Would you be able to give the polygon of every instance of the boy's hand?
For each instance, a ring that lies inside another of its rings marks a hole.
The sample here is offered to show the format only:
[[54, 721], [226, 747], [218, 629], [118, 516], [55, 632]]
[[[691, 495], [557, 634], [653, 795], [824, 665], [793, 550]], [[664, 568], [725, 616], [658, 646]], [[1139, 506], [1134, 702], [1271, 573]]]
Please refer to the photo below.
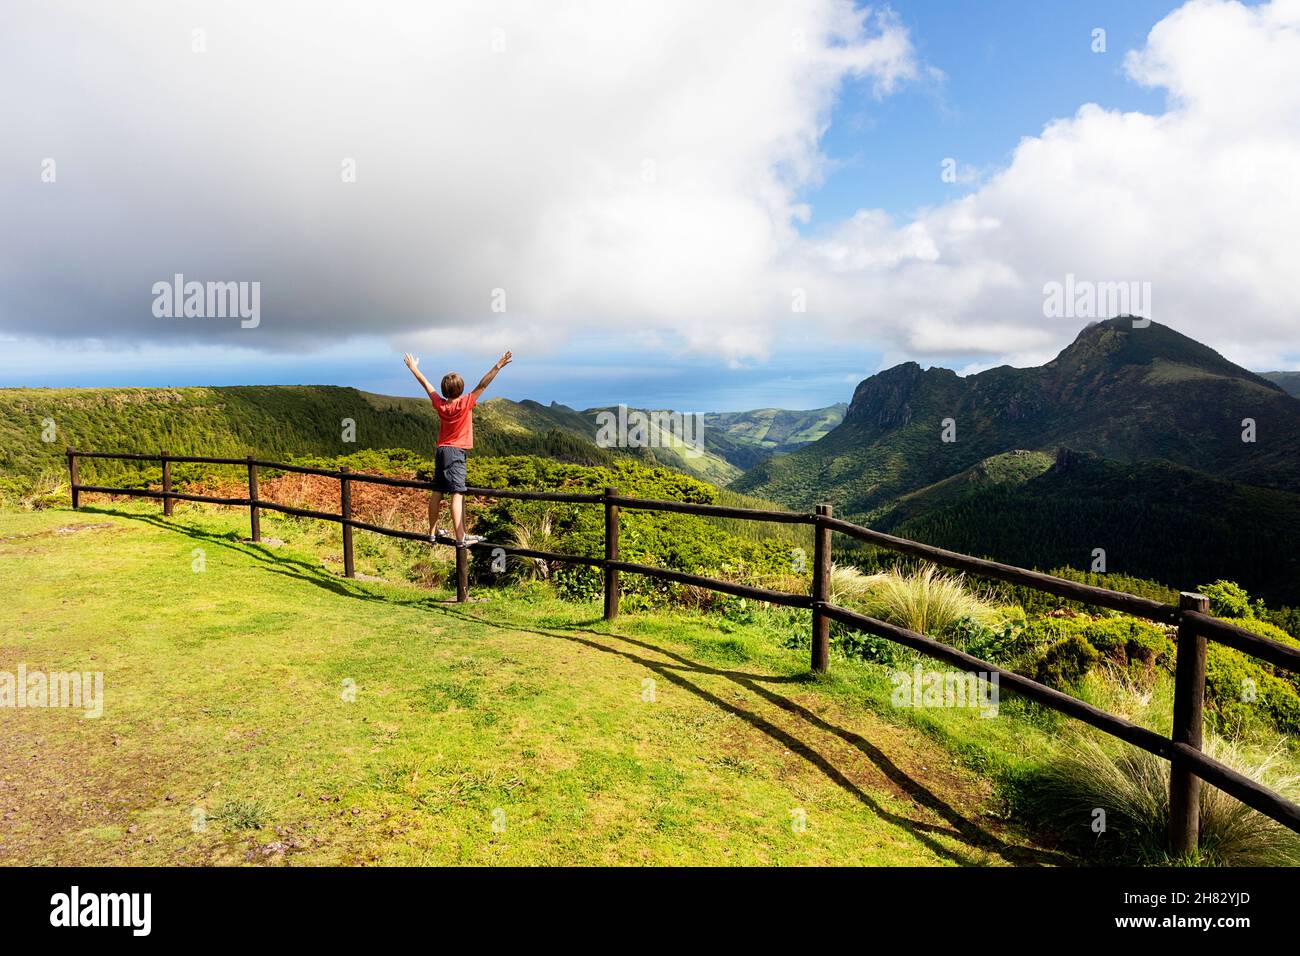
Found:
[[494, 365], [483, 377], [473, 391], [476, 394], [481, 394], [491, 383], [498, 372], [512, 361], [512, 352], [506, 351], [498, 361]]
[[420, 360], [408, 352], [404, 356], [404, 363], [410, 370], [415, 371], [417, 368]]

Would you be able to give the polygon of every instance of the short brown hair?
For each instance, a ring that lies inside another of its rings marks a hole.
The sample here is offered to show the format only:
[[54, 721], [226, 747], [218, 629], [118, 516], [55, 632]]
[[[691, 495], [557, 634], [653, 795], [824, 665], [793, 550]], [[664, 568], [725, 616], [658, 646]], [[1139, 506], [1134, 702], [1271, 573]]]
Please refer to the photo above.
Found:
[[444, 399], [451, 400], [460, 396], [464, 389], [464, 382], [462, 378], [459, 374], [453, 372], [449, 372], [441, 379], [441, 389]]

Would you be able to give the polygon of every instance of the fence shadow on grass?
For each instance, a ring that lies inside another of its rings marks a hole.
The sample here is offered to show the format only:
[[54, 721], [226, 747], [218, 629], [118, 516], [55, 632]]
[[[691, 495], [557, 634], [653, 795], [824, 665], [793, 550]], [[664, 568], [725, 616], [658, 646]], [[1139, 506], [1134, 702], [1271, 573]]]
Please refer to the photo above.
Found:
[[[510, 632], [524, 632], [569, 641], [628, 661], [644, 667], [717, 708], [740, 719], [816, 767], [826, 777], [882, 819], [906, 831], [938, 855], [963, 865], [980, 865], [934, 839], [938, 834], [959, 840], [973, 849], [989, 852], [1017, 865], [1059, 865], [1071, 862], [1067, 855], [1011, 844], [983, 828], [896, 764], [888, 755], [855, 732], [837, 726], [794, 701], [763, 685], [777, 683], [808, 683], [805, 677], [755, 674], [707, 666], [664, 647], [622, 634], [579, 627], [540, 628], [516, 622], [489, 620], [465, 611], [462, 606], [439, 606], [435, 609], [447, 616]], [[832, 760], [792, 732], [754, 712], [722, 698], [688, 679], [686, 675], [715, 676], [729, 679], [811, 727], [837, 737], [863, 754], [874, 767], [912, 800], [946, 822], [946, 826], [918, 820], [886, 810], [878, 800], [855, 783]], [[597, 638], [629, 645], [670, 658], [675, 664], [649, 658], [628, 650], [610, 646]]]
[[[341, 597], [437, 611], [448, 617], [506, 631], [521, 632], [568, 641], [642, 666], [721, 711], [733, 715], [809, 763], [880, 818], [906, 831], [937, 855], [961, 865], [980, 865], [936, 838], [943, 835], [976, 850], [992, 853], [1016, 865], [1054, 865], [1070, 862], [1068, 856], [1009, 843], [974, 822], [895, 763], [887, 754], [857, 733], [834, 724], [767, 685], [811, 684], [808, 675], [771, 675], [711, 666], [659, 645], [630, 636], [583, 626], [596, 620], [546, 628], [515, 622], [490, 620], [472, 613], [465, 605], [449, 605], [442, 600], [422, 595], [408, 600], [373, 593], [366, 585], [336, 575], [323, 565], [285, 554], [278, 554], [268, 546], [206, 530], [195, 525], [148, 514], [138, 514], [87, 505], [82, 510], [134, 520], [245, 555], [266, 565], [269, 571], [323, 588]], [[728, 679], [793, 717], [808, 728], [835, 736], [862, 754], [881, 774], [917, 804], [939, 817], [945, 824], [931, 823], [891, 812], [847, 775], [835, 762], [791, 731], [756, 713], [720, 697], [687, 678], [691, 676]], [[631, 650], [609, 645], [609, 640], [668, 658], [671, 663], [646, 657]]]
[[80, 510], [94, 513], [126, 518], [185, 535], [250, 557], [266, 565], [271, 572], [296, 579], [322, 588], [340, 596], [382, 603], [421, 607], [432, 600], [424, 595], [407, 601], [375, 594], [361, 582], [335, 574], [324, 565], [277, 552], [273, 546], [234, 537], [229, 533], [216, 533], [172, 518], [168, 519], [153, 515], [124, 512], [102, 507], [83, 505]]

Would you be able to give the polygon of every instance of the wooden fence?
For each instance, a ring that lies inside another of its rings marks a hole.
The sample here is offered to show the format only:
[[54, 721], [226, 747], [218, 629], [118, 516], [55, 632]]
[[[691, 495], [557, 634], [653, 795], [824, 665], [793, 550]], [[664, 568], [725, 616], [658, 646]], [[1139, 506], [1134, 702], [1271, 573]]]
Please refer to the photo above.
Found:
[[[599, 494], [514, 490], [470, 487], [466, 494], [486, 498], [536, 500], [603, 506], [605, 521], [603, 557], [564, 554], [486, 542], [469, 546], [530, 558], [600, 567], [603, 571], [605, 620], [619, 616], [620, 573], [632, 573], [780, 605], [812, 610], [811, 668], [824, 673], [829, 667], [829, 629], [831, 621], [901, 644], [968, 672], [998, 676], [999, 685], [1170, 762], [1170, 849], [1184, 855], [1198, 846], [1200, 786], [1204, 780], [1300, 834], [1300, 806], [1201, 752], [1207, 640], [1217, 642], [1288, 670], [1300, 673], [1300, 651], [1209, 615], [1207, 598], [1186, 592], [1175, 605], [966, 555], [889, 535], [833, 517], [831, 505], [819, 505], [812, 514], [628, 497], [609, 487]], [[1066, 693], [979, 659], [921, 634], [830, 603], [831, 537], [833, 533], [970, 574], [1029, 587], [1070, 600], [1177, 626], [1173, 731], [1170, 739], [1095, 707]], [[266, 510], [342, 524], [345, 575], [353, 577], [352, 531], [356, 529], [414, 541], [429, 542], [429, 535], [368, 524], [351, 517], [351, 484], [359, 482], [432, 491], [431, 482], [355, 472], [290, 465], [255, 459], [125, 453], [86, 452], [67, 448], [73, 509], [79, 507], [82, 492], [160, 498], [167, 516], [178, 500], [249, 508], [251, 540], [260, 541], [260, 511]], [[810, 594], [788, 593], [625, 561], [619, 555], [619, 515], [621, 508], [813, 526], [814, 554]], [[297, 508], [259, 498], [259, 468], [337, 479], [340, 487], [340, 510], [338, 514]], [[224, 498], [180, 492], [171, 487], [172, 462], [241, 466], [247, 469], [247, 498]], [[162, 491], [80, 484], [78, 461], [83, 458], [162, 462]], [[468, 601], [468, 549], [456, 547], [457, 601]], [[438, 543], [454, 545], [453, 539], [441, 536]]]

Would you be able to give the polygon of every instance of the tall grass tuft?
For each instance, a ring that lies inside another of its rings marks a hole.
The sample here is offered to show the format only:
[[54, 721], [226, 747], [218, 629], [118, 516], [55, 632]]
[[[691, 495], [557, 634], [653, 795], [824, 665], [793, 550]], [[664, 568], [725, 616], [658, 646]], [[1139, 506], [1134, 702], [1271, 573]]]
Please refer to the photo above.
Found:
[[896, 569], [862, 578], [862, 595], [855, 598], [867, 615], [926, 635], [941, 635], [961, 620], [971, 620], [988, 625], [999, 623], [1005, 615], [996, 605], [966, 587], [964, 576], [941, 573], [934, 565], [924, 563], [908, 574]]
[[831, 603], [842, 606], [860, 601], [867, 596], [871, 590], [873, 578], [865, 574], [855, 566], [832, 564], [830, 570], [829, 598]]
[[[1300, 836], [1268, 817], [1248, 807], [1219, 789], [1203, 784], [1201, 795], [1201, 819], [1200, 852], [1204, 860], [1229, 865], [1300, 865]], [[1294, 801], [1300, 794], [1300, 776], [1277, 772], [1286, 742], [1282, 737], [1262, 759], [1248, 760], [1231, 741], [1212, 735], [1206, 750], [1208, 755], [1251, 779], [1287, 796]]]
[[[554, 550], [554, 521], [551, 512], [547, 510], [519, 521], [512, 526], [508, 535], [509, 543], [515, 547], [533, 550]], [[509, 565], [512, 570], [510, 576], [513, 580], [549, 580], [551, 570], [547, 561], [541, 558], [518, 555], [509, 555]]]
[[[1087, 856], [1110, 864], [1166, 864], [1174, 862], [1230, 866], [1300, 865], [1300, 835], [1206, 783], [1202, 786], [1200, 848], [1195, 860], [1172, 860], [1168, 854], [1169, 764], [1157, 756], [1129, 745], [1112, 752], [1093, 735], [1077, 731], [1068, 739], [1059, 754], [1030, 780], [1023, 799], [1027, 813], [1055, 830]], [[1206, 744], [1206, 754], [1283, 794], [1295, 792], [1297, 777], [1280, 777], [1274, 772], [1279, 750], [1255, 761], [1244, 756], [1232, 742], [1211, 735]], [[1099, 812], [1104, 810], [1104, 829], [1098, 830]]]

